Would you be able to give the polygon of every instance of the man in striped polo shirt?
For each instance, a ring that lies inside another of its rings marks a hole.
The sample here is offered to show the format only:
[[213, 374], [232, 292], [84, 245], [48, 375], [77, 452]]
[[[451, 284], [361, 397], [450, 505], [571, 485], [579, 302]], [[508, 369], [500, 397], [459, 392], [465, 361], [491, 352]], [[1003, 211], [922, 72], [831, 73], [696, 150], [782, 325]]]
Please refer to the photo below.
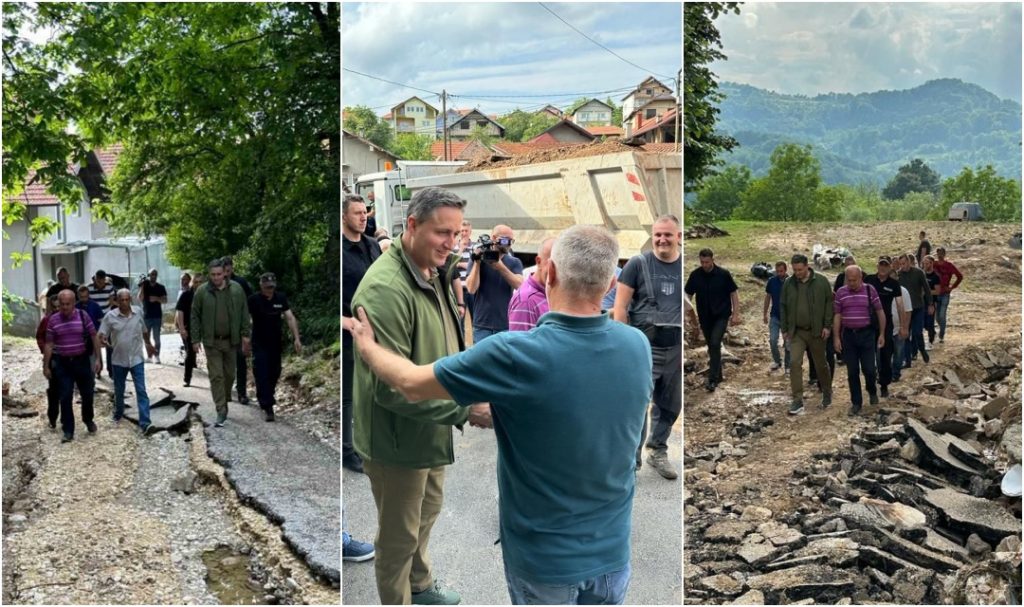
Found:
[[[44, 353], [44, 375], [48, 380], [55, 372], [60, 390], [60, 415], [63, 433], [62, 443], [73, 440], [75, 425], [72, 403], [74, 388], [77, 384], [82, 401], [82, 419], [88, 431], [95, 434], [97, 428], [93, 421], [93, 406], [95, 377], [102, 369], [102, 357], [96, 356], [94, 365], [90, 366], [86, 340], [91, 340], [94, 353], [100, 351], [100, 345], [95, 328], [88, 314], [75, 308], [75, 292], [63, 289], [58, 295], [58, 312], [50, 316], [47, 324]], [[51, 371], [51, 360], [54, 366]]]
[[862, 407], [863, 399], [859, 373], [864, 373], [866, 388], [872, 405], [878, 404], [875, 361], [876, 350], [884, 347], [886, 320], [881, 301], [874, 287], [864, 282], [864, 275], [858, 265], [845, 268], [845, 285], [835, 293], [833, 325], [833, 343], [836, 353], [842, 355], [846, 364], [851, 400], [850, 416], [858, 415]]
[[547, 268], [552, 246], [555, 238], [548, 238], [542, 242], [536, 260], [536, 269], [513, 294], [508, 307], [509, 331], [528, 331], [536, 327], [538, 319], [549, 310], [545, 289], [545, 283], [547, 276]]

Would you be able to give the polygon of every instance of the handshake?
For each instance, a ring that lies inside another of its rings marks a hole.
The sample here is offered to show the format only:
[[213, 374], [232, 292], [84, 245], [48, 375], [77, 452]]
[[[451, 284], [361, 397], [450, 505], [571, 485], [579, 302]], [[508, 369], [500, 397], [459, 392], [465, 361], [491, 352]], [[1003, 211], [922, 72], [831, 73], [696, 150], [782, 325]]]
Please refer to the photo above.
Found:
[[493, 424], [491, 412], [491, 407], [489, 403], [478, 403], [470, 406], [468, 420], [471, 426], [486, 429], [493, 428]]

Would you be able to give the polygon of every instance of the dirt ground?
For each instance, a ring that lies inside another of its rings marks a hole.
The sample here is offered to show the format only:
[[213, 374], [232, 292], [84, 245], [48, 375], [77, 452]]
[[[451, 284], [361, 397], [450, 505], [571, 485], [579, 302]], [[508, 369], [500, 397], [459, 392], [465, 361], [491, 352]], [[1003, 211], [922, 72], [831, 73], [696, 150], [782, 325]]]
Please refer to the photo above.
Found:
[[[865, 404], [865, 416], [855, 418], [846, 417], [850, 402], [845, 367], [837, 364], [832, 407], [819, 410], [820, 392], [804, 391], [805, 415], [792, 417], [786, 413], [790, 400], [789, 378], [780, 372], [770, 373], [771, 357], [767, 341], [768, 329], [762, 320], [765, 282], [749, 273], [753, 262], [787, 260], [796, 252], [810, 253], [813, 244], [848, 247], [859, 260], [870, 261], [865, 270], [874, 274], [877, 255], [916, 250], [918, 230], [927, 230], [933, 247], [941, 244], [947, 247], [948, 257], [965, 275], [963, 287], [953, 293], [949, 309], [946, 340], [931, 349], [932, 366], [952, 362], [970, 346], [983, 346], [998, 341], [1019, 345], [1021, 330], [1021, 251], [1009, 248], [1007, 241], [1020, 229], [1017, 225], [891, 222], [886, 224], [822, 224], [818, 225], [748, 224], [721, 224], [731, 235], [722, 238], [688, 240], [685, 244], [686, 274], [696, 267], [697, 252], [706, 246], [714, 249], [717, 263], [731, 271], [738, 285], [743, 323], [729, 329], [725, 349], [743, 362], [724, 365], [725, 382], [712, 394], [702, 389], [703, 376], [693, 372], [686, 374], [684, 405], [684, 445], [686, 454], [726, 440], [739, 449], [741, 455], [719, 465], [712, 478], [708, 472], [688, 467], [686, 480], [712, 480], [720, 503], [731, 502], [761, 506], [776, 512], [790, 512], [798, 506], [799, 494], [791, 495], [792, 471], [813, 461], [816, 454], [830, 452], [848, 444], [850, 436], [866, 425], [875, 408]], [[912, 395], [927, 367], [918, 359], [889, 390], [895, 395]], [[738, 420], [762, 420], [770, 424], [745, 436], [737, 436], [733, 427]], [[706, 368], [706, 354], [703, 361], [696, 347], [688, 357], [697, 372]], [[832, 282], [837, 270], [826, 270], [822, 272]], [[696, 514], [696, 508], [687, 507], [687, 520]]]

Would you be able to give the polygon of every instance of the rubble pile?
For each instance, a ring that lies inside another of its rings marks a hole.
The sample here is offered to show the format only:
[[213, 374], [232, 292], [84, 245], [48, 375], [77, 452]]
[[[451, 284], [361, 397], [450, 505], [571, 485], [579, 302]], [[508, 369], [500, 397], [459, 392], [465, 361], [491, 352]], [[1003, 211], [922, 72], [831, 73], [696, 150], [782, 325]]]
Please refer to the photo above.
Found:
[[688, 226], [684, 234], [684, 238], [691, 239], [712, 238], [716, 237], [729, 236], [728, 232], [710, 223], [705, 223]]
[[811, 260], [815, 268], [822, 270], [827, 270], [831, 268], [842, 266], [846, 257], [852, 254], [849, 248], [845, 247], [837, 247], [827, 248], [820, 244], [815, 244], [812, 248], [812, 253]]
[[988, 349], [970, 348], [953, 365], [931, 369], [916, 386], [905, 386], [876, 411], [868, 424], [835, 452], [815, 454], [811, 462], [793, 471], [789, 491], [797, 506], [789, 512], [773, 512], [759, 505], [757, 487], [747, 487], [745, 504], [719, 500], [710, 477], [737, 465], [730, 460], [745, 450], [722, 442], [685, 455], [689, 490], [686, 494], [688, 566], [684, 578], [686, 603], [729, 604], [800, 603], [1021, 604], [1021, 498], [1004, 496], [999, 485], [1007, 469], [1021, 461], [1020, 351], [1016, 345], [996, 345]]

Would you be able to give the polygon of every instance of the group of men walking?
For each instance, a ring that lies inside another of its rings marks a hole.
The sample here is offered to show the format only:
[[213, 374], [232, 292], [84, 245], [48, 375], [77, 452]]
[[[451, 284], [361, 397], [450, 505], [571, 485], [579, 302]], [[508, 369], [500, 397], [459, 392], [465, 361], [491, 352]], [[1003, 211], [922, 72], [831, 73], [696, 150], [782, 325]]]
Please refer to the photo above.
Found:
[[[872, 406], [889, 395], [889, 388], [917, 358], [928, 364], [931, 347], [937, 336], [941, 344], [945, 338], [950, 295], [964, 278], [960, 270], [947, 259], [944, 247], [937, 247], [933, 258], [931, 244], [922, 230], [916, 254], [912, 253], [878, 257], [873, 274], [867, 274], [851, 255], [844, 260], [844, 267], [833, 284], [812, 268], [806, 255], [793, 255], [789, 263], [778, 261], [765, 287], [762, 318], [768, 329], [773, 372], [782, 368], [790, 377], [792, 397], [789, 413], [796, 415], [804, 412], [803, 360], [806, 352], [812, 369], [808, 384], [816, 384], [823, 395], [819, 407], [826, 408], [832, 404], [832, 379], [837, 355], [846, 367], [851, 403], [849, 415], [859, 415], [864, 404], [864, 391]], [[691, 322], [698, 322], [708, 343], [709, 369], [704, 386], [712, 392], [722, 380], [721, 346], [728, 322], [738, 323], [737, 285], [728, 271], [715, 264], [712, 250], [706, 248], [699, 253], [701, 266], [690, 273], [685, 293], [697, 297], [696, 314], [691, 314]], [[782, 336], [784, 352], [778, 346]]]
[[[513, 604], [622, 603], [629, 583], [631, 510], [649, 403], [654, 394], [649, 462], [666, 478], [676, 478], [664, 444], [681, 407], [680, 227], [676, 217], [659, 218], [652, 231], [653, 254], [630, 260], [616, 283], [618, 243], [603, 227], [576, 226], [540, 244], [534, 273], [524, 278], [522, 262], [510, 253], [515, 233], [507, 226], [495, 226], [488, 247], [470, 239], [472, 227], [462, 219], [466, 201], [442, 188], [425, 188], [412, 197], [403, 234], [382, 254], [365, 234], [365, 202], [357, 195], [345, 196], [343, 210], [343, 306], [344, 350], [345, 465], [366, 472], [377, 509], [378, 531], [373, 545], [359, 554], [346, 543], [345, 560], [363, 560], [374, 555], [377, 589], [382, 604], [456, 604], [461, 597], [435, 580], [427, 554], [430, 532], [443, 507], [444, 469], [454, 462], [452, 427], [493, 427], [497, 438], [500, 535], [508, 591]], [[470, 307], [473, 347], [466, 348], [466, 306]], [[610, 312], [602, 300], [617, 285], [614, 307]]]
[[[158, 270], [152, 269], [140, 283], [135, 298], [127, 285], [117, 289], [105, 271], [97, 269], [90, 285], [74, 285], [66, 268], [58, 268], [56, 281], [43, 295], [47, 311], [37, 329], [37, 342], [43, 357], [43, 372], [49, 383], [47, 391], [47, 418], [52, 429], [60, 420], [64, 443], [74, 440], [75, 418], [72, 403], [76, 387], [81, 399], [81, 419], [89, 433], [97, 432], [94, 416], [95, 381], [101, 377], [105, 352], [107, 369], [114, 386], [114, 408], [111, 419], [116, 423], [124, 417], [127, 376], [133, 381], [140, 430], [147, 434], [152, 431], [144, 363], [160, 363], [160, 338], [164, 306], [168, 297], [166, 286], [158, 282]], [[268, 421], [273, 421], [274, 392], [281, 368], [281, 319], [286, 320], [293, 333], [296, 352], [302, 352], [297, 323], [283, 295], [275, 292], [276, 280], [272, 273], [261, 276], [261, 292], [245, 297], [242, 277], [232, 277], [223, 270], [231, 267], [230, 257], [212, 261], [208, 288], [201, 289], [202, 277], [184, 274], [176, 308], [176, 324], [185, 346], [185, 386], [190, 385], [196, 353], [205, 345], [218, 418], [215, 426], [223, 425], [236, 364], [245, 365], [244, 355], [249, 353], [249, 320], [251, 316], [255, 337], [254, 371], [258, 399]], [[223, 290], [229, 297], [217, 296]], [[244, 386], [238, 391], [244, 399]], [[239, 385], [244, 385], [244, 370]]]

